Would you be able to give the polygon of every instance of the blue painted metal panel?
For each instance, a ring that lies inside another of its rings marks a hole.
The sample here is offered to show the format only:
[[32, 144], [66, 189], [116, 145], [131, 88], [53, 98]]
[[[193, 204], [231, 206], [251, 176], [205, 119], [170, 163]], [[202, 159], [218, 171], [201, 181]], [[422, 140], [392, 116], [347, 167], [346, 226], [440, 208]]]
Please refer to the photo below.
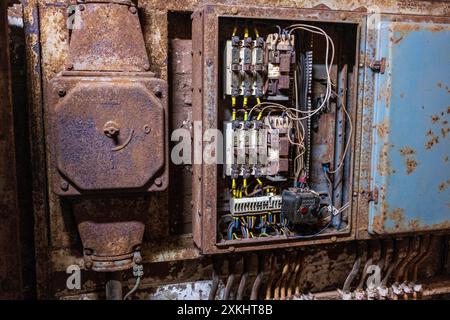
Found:
[[378, 191], [378, 200], [371, 202], [369, 210], [369, 221], [368, 232], [374, 234], [399, 233], [431, 230], [450, 229], [450, 55], [450, 25], [436, 25], [425, 23], [380, 21], [375, 47], [378, 59], [386, 58], [386, 67], [385, 72], [376, 74], [373, 91], [374, 109], [371, 169], [371, 189]]

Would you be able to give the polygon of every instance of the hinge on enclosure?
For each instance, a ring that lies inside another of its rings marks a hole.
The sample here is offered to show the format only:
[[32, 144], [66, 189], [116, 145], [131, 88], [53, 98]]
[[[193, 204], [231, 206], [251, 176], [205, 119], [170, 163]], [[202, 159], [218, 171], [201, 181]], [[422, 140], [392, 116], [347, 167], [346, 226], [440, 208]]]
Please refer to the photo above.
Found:
[[373, 204], [378, 204], [378, 200], [379, 192], [377, 187], [376, 186], [373, 190], [369, 191], [368, 196], [368, 202], [374, 201], [373, 202], [375, 203]]
[[370, 63], [369, 67], [372, 71], [377, 72], [383, 74], [384, 74], [386, 65], [386, 60], [387, 59], [383, 58], [380, 60], [375, 60]]

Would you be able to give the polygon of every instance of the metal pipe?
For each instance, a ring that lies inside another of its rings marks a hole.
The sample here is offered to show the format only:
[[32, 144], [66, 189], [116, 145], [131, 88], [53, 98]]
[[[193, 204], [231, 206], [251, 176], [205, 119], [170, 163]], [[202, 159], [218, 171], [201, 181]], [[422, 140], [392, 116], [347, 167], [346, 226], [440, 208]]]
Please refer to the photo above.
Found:
[[402, 257], [398, 264], [397, 264], [394, 278], [394, 282], [391, 287], [392, 291], [392, 299], [397, 300], [398, 300], [400, 293], [401, 295], [401, 290], [399, 286], [400, 282], [400, 278], [402, 273], [402, 271], [409, 260], [409, 258], [413, 250], [414, 244], [414, 238], [408, 238], [408, 247], [406, 251], [406, 255]]
[[276, 267], [277, 260], [275, 255], [272, 255], [271, 258], [271, 269], [270, 273], [269, 282], [266, 288], [266, 294], [265, 299], [268, 300], [272, 299], [272, 287], [276, 271], [277, 268]]
[[409, 261], [405, 267], [403, 271], [402, 277], [403, 279], [402, 286], [404, 294], [403, 299], [408, 300], [410, 296], [413, 292], [413, 286], [411, 281], [411, 284], [408, 280], [408, 276], [410, 273], [410, 269], [412, 269], [417, 261], [423, 253], [424, 241], [425, 243], [426, 239], [425, 236], [420, 236], [422, 237], [417, 238], [418, 245], [417, 250], [414, 250], [413, 256]]
[[427, 248], [423, 250], [423, 255], [418, 259], [413, 268], [412, 273], [413, 296], [412, 299], [415, 300], [423, 296], [424, 294], [422, 290], [422, 286], [417, 284], [418, 276], [418, 270], [420, 265], [430, 256], [431, 252], [432, 243], [433, 239], [434, 239], [432, 234], [428, 238], [428, 242], [427, 246], [422, 246]]
[[211, 300], [215, 300], [219, 283], [220, 277], [220, 262], [218, 258], [214, 257], [212, 258], [213, 262], [212, 283], [211, 288], [208, 299]]
[[357, 257], [353, 265], [352, 269], [346, 279], [344, 283], [342, 291], [344, 292], [342, 293], [349, 293], [350, 291], [351, 284], [356, 277], [358, 273], [360, 266], [361, 262], [361, 258], [359, 257]]
[[291, 256], [289, 258], [287, 274], [284, 277], [281, 283], [280, 300], [285, 300], [287, 296], [288, 286], [289, 288], [290, 279], [292, 278], [293, 272], [294, 271], [298, 253], [295, 257]]
[[264, 273], [264, 266], [265, 254], [261, 254], [257, 256], [258, 258], [258, 273], [252, 287], [251, 293], [250, 300], [257, 300], [258, 298], [259, 289], [262, 282], [262, 280]]
[[249, 258], [246, 254], [243, 258], [243, 273], [241, 277], [238, 289], [237, 296], [237, 300], [243, 300], [243, 296], [245, 289], [245, 288], [249, 273]]
[[119, 272], [107, 272], [105, 273], [106, 281], [106, 291], [105, 289], [106, 296], [106, 300], [122, 300], [122, 272], [118, 271]]
[[300, 250], [297, 253], [297, 257], [295, 266], [293, 272], [294, 270], [293, 275], [289, 281], [290, 284], [288, 288], [287, 294], [287, 298], [292, 298], [292, 295], [296, 293], [297, 281], [300, 271], [301, 266], [303, 261], [303, 257]]
[[372, 245], [369, 241], [368, 245], [367, 254], [367, 259], [362, 272], [361, 275], [360, 280], [357, 287], [355, 291], [356, 299], [359, 300], [365, 299], [365, 297], [364, 284], [367, 277], [368, 276], [367, 271], [370, 265], [372, 265], [373, 257], [373, 250]]
[[418, 270], [420, 265], [430, 256], [431, 252], [432, 243], [434, 238], [433, 239], [433, 235], [430, 235], [428, 238], [428, 244], [424, 250], [424, 254], [419, 258], [414, 266], [412, 273], [412, 280], [415, 284], [417, 282], [418, 278]]
[[280, 296], [281, 285], [289, 270], [289, 260], [286, 256], [284, 260], [285, 262], [282, 269], [280, 277], [279, 277], [275, 287], [274, 294], [274, 300], [279, 300]]
[[398, 243], [394, 240], [393, 247], [394, 247], [393, 252], [391, 256], [391, 261], [388, 266], [386, 272], [386, 273], [383, 278], [380, 285], [381, 288], [385, 288], [389, 279], [391, 274], [395, 268], [398, 263], [399, 260], [400, 250]]
[[235, 270], [235, 260], [233, 257], [228, 260], [228, 270], [229, 274], [225, 288], [223, 299], [224, 300], [229, 300], [232, 287], [233, 287], [234, 281], [236, 277]]

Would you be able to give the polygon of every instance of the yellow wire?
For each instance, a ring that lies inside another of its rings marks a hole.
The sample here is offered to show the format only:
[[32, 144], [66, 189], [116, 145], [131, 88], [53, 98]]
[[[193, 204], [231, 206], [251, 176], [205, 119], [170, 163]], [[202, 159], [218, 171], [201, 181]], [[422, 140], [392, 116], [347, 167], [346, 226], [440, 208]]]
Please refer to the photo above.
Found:
[[233, 96], [231, 99], [233, 109], [236, 105], [236, 97]]
[[244, 34], [244, 38], [246, 38], [250, 35], [247, 34], [249, 33], [247, 23], [245, 26]]
[[260, 98], [256, 98], [258, 106], [259, 104], [260, 106], [261, 102]]
[[256, 179], [259, 185], [262, 185], [262, 181], [258, 178]]
[[247, 179], [244, 178], [243, 181], [243, 187], [246, 188], [247, 186]]
[[244, 121], [247, 121], [248, 119], [248, 113], [246, 110], [244, 113]]
[[243, 99], [243, 107], [246, 108], [247, 106], [248, 99], [249, 98], [245, 97]]
[[262, 116], [262, 111], [258, 114], [257, 118], [258, 122], [261, 118]]
[[254, 32], [256, 37], [259, 37], [259, 33], [255, 25], [254, 30]]

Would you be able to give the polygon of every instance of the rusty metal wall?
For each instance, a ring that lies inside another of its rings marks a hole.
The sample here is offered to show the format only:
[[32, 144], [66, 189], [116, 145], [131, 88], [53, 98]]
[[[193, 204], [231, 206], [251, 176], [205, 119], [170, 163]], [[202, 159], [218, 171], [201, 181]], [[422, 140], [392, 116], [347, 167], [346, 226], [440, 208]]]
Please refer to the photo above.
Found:
[[10, 55], [8, 17], [7, 10], [8, 6], [8, 2], [1, 2], [0, 7], [0, 169], [2, 173], [0, 177], [0, 287], [0, 299], [15, 299], [23, 297], [21, 261], [19, 239], [20, 241], [20, 222], [19, 207], [17, 193], [17, 181], [16, 162], [13, 105], [11, 83], [12, 76], [10, 64]]
[[[192, 239], [191, 227], [192, 194], [190, 183], [192, 169], [188, 167], [170, 168], [171, 180], [169, 190], [129, 200], [113, 199], [89, 199], [70, 201], [62, 200], [50, 190], [47, 181], [52, 179], [47, 160], [48, 145], [45, 140], [47, 107], [42, 100], [43, 93], [47, 90], [49, 82], [55, 75], [64, 69], [68, 53], [69, 32], [66, 27], [67, 7], [76, 1], [50, 0], [23, 0], [26, 42], [29, 101], [29, 129], [30, 133], [33, 199], [37, 298], [50, 298], [78, 297], [82, 294], [91, 294], [95, 297], [102, 297], [104, 288], [104, 275], [92, 272], [82, 272], [82, 291], [71, 291], [66, 288], [66, 267], [71, 264], [83, 265], [82, 247], [74, 219], [77, 210], [107, 210], [111, 208], [144, 214], [147, 218], [142, 254], [144, 261], [144, 278], [138, 297], [144, 299], [160, 285], [210, 279], [212, 271], [211, 258], [201, 256]], [[190, 15], [203, 1], [139, 0], [139, 14], [151, 70], [158, 76], [169, 81], [170, 101], [169, 109], [171, 126], [169, 131], [177, 127], [190, 127], [192, 118], [191, 76], [192, 70], [191, 48]], [[355, 259], [356, 241], [332, 245], [316, 246], [302, 250], [308, 262], [304, 277], [311, 282], [310, 287], [316, 292], [341, 286]], [[269, 0], [223, 1], [207, 1], [232, 5], [232, 11], [238, 12], [240, 6], [251, 5], [278, 7], [329, 9], [342, 11], [342, 19], [348, 11], [364, 12], [374, 10], [373, 1], [361, 0], [336, 1], [324, 0], [283, 0], [274, 2]], [[393, 13], [449, 16], [450, 6], [447, 1], [383, 0], [375, 3], [382, 12]], [[428, 258], [422, 271], [422, 276], [431, 277], [441, 272], [444, 237], [434, 243], [432, 255]], [[123, 276], [130, 289], [133, 283], [131, 272]], [[363, 128], [358, 127], [356, 135], [360, 136]], [[355, 172], [363, 177], [367, 172]], [[4, 168], [10, 164], [6, 163], [0, 166]]]

